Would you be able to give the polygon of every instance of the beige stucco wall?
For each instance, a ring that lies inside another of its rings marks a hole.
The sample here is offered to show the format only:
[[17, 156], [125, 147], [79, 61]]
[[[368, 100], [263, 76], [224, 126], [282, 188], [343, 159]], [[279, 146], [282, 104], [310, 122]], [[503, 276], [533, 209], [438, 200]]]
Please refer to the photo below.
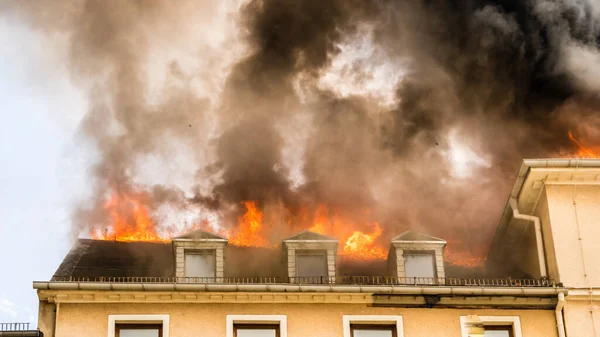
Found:
[[596, 262], [600, 254], [600, 203], [600, 186], [594, 185], [546, 185], [546, 194], [548, 201], [548, 211], [550, 219], [551, 236], [558, 239], [554, 239], [555, 256], [559, 279], [566, 287], [595, 287], [600, 286], [600, 263]]
[[583, 337], [588, 336], [596, 336], [596, 333], [600, 332], [600, 312], [597, 307], [600, 303], [596, 302], [580, 301], [567, 301], [564, 308], [564, 320], [566, 331], [568, 336], [579, 336]]
[[474, 314], [490, 316], [499, 315], [513, 315], [520, 316], [523, 336], [530, 337], [557, 337], [553, 310], [534, 310], [450, 309], [400, 308], [375, 308], [360, 304], [186, 304], [132, 304], [117, 303], [113, 304], [61, 304], [57, 327], [57, 336], [63, 337], [98, 336], [107, 336], [108, 314], [170, 314], [171, 336], [211, 336], [220, 337], [225, 336], [226, 314], [287, 314], [289, 337], [325, 336], [342, 336], [342, 315], [403, 315], [405, 337], [435, 336], [440, 337], [461, 337], [460, 316]]

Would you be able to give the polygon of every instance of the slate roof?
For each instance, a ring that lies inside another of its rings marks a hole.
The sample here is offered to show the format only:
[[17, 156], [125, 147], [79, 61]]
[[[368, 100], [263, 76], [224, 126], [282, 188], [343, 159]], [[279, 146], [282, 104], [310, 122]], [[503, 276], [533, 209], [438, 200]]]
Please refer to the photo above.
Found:
[[[53, 276], [53, 280], [62, 277], [169, 277], [175, 276], [173, 247], [171, 243], [127, 242], [79, 239], [67, 255]], [[275, 248], [241, 247], [229, 244], [225, 248], [225, 277], [286, 277], [287, 271], [283, 252], [281, 247]], [[388, 275], [387, 260], [359, 261], [339, 255], [337, 261], [339, 276], [383, 276]], [[474, 277], [483, 273], [482, 269], [457, 267], [446, 263], [446, 277]], [[446, 242], [438, 238], [411, 232], [407, 232], [393, 239], [396, 240], [437, 241]], [[333, 238], [312, 232], [306, 231], [293, 236], [287, 240], [336, 240]], [[213, 237], [205, 235], [201, 233], [202, 237]]]
[[172, 247], [171, 243], [126, 242], [79, 239], [67, 255], [55, 273], [53, 277], [63, 277], [67, 276], [82, 277], [142, 277], [146, 276], [165, 277], [174, 275], [174, 260]]
[[399, 241], [428, 241], [433, 242], [446, 243], [446, 241], [442, 239], [424, 234], [410, 231], [407, 231], [395, 237], [391, 240], [392, 242]]
[[285, 243], [285, 241], [296, 240], [311, 240], [330, 241], [339, 241], [335, 238], [327, 236], [317, 233], [306, 230], [284, 240]]

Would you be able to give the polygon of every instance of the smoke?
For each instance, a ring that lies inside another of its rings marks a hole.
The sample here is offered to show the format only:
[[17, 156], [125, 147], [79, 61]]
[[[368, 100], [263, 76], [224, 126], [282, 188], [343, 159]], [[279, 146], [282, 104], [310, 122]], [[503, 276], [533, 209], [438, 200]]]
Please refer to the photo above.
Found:
[[[382, 242], [408, 228], [444, 237], [476, 255], [483, 256], [502, 211], [521, 158], [574, 155], [577, 148], [568, 138], [569, 131], [590, 141], [598, 140], [596, 114], [600, 89], [600, 7], [595, 0], [470, 0], [368, 1], [317, 0], [179, 1], [54, 1], [48, 6], [30, 0], [0, 7], [8, 15], [17, 15], [51, 39], [58, 32], [70, 37], [69, 61], [72, 79], [89, 92], [89, 110], [81, 126], [82, 134], [97, 147], [99, 158], [91, 173], [95, 199], [82, 202], [74, 211], [73, 225], [75, 233], [88, 232], [90, 227], [106, 225], [109, 216], [103, 206], [108, 194], [145, 189], [152, 210], [168, 202], [179, 210], [195, 208], [221, 217], [220, 226], [234, 226], [244, 200], [257, 201], [279, 236], [288, 234], [324, 203], [332, 216], [347, 219], [359, 227], [377, 220], [385, 230]], [[158, 157], [166, 168], [177, 154], [184, 154], [195, 171], [192, 178], [174, 183], [168, 177], [158, 186], [139, 182], [148, 158]], [[289, 231], [280, 229], [292, 222]]]

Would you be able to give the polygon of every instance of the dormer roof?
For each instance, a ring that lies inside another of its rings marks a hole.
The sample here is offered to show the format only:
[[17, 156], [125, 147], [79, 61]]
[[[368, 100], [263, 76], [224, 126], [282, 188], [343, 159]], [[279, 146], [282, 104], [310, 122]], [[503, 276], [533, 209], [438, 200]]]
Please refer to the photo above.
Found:
[[190, 240], [199, 241], [220, 241], [225, 242], [229, 241], [225, 238], [209, 232], [199, 229], [187, 233], [177, 237], [173, 238], [173, 241], [186, 241]]
[[409, 231], [407, 231], [395, 237], [390, 241], [393, 243], [405, 243], [412, 242], [429, 243], [444, 244], [448, 243], [445, 240], [435, 237], [420, 233]]
[[284, 240], [282, 241], [285, 242], [308, 241], [333, 242], [337, 242], [339, 241], [335, 238], [324, 235], [307, 230], [306, 230]]

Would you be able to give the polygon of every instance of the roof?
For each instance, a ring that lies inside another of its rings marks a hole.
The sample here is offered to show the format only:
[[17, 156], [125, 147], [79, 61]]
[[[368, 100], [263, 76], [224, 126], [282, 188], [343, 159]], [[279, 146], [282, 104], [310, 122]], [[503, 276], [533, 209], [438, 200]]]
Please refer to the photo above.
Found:
[[284, 240], [283, 241], [283, 242], [290, 241], [333, 241], [337, 242], [339, 241], [335, 238], [327, 236], [307, 230], [306, 230]]
[[172, 240], [175, 240], [173, 241], [190, 239], [197, 240], [209, 240], [213, 241], [215, 240], [224, 241], [228, 241], [225, 238], [209, 232], [199, 229], [198, 229], [176, 237]]
[[407, 231], [395, 237], [390, 241], [395, 242], [402, 242], [406, 241], [421, 242], [434, 242], [442, 244], [444, 244], [447, 242], [445, 240], [435, 237], [420, 233], [409, 231]]
[[80, 277], [142, 277], [146, 276], [159, 277], [167, 277], [173, 275], [174, 266], [172, 245], [168, 243], [126, 242], [79, 239], [67, 255], [55, 273], [53, 277], [65, 277], [69, 276]]
[[[173, 277], [175, 273], [173, 248], [171, 243], [127, 242], [79, 239], [72, 248], [54, 274], [53, 280], [66, 277]], [[226, 277], [286, 277], [287, 273], [284, 256], [281, 248], [242, 247], [233, 245], [227, 245], [225, 253], [227, 266], [225, 269]], [[338, 275], [343, 276], [380, 276], [388, 274], [386, 260], [359, 261], [340, 255], [338, 261]], [[466, 270], [457, 269], [455, 274], [453, 267], [446, 262], [446, 274], [451, 277], [461, 277], [462, 275], [481, 274], [482, 270], [475, 268], [470, 268]], [[313, 233], [309, 233], [300, 237], [314, 239]], [[317, 234], [319, 238], [331, 238]]]

